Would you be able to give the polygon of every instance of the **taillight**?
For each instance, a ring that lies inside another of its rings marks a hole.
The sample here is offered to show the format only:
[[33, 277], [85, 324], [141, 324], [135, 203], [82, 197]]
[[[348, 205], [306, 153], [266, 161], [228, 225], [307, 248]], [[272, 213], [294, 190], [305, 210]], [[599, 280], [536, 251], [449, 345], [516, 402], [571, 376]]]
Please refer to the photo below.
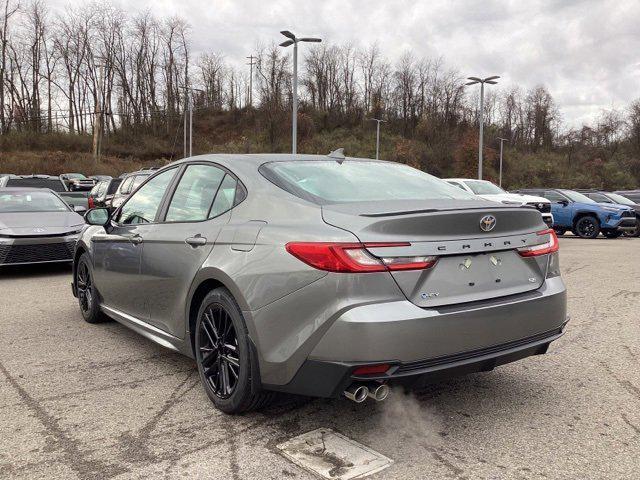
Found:
[[411, 245], [407, 243], [336, 243], [314, 242], [291, 242], [286, 245], [286, 250], [291, 254], [308, 265], [321, 270], [344, 273], [348, 272], [353, 273], [380, 272], [392, 270], [413, 270], [430, 268], [436, 263], [437, 257], [429, 256], [377, 257], [368, 252], [367, 248], [402, 247]]
[[378, 364], [374, 365], [367, 365], [358, 367], [353, 370], [352, 375], [366, 375], [379, 374], [383, 374], [387, 372], [391, 366], [388, 364]]
[[533, 257], [553, 253], [559, 251], [559, 244], [557, 236], [553, 229], [544, 230], [536, 233], [539, 236], [550, 235], [548, 242], [537, 245], [518, 248], [518, 253], [524, 257]]
[[89, 209], [96, 207], [94, 201], [92, 197], [88, 197], [88, 205]]

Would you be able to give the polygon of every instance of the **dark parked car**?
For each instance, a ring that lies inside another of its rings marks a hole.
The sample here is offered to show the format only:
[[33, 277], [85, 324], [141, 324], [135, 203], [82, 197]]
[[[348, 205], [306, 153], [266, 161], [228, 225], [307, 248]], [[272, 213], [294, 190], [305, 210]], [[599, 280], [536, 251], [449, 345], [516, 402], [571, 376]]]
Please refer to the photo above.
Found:
[[486, 201], [407, 165], [372, 160], [308, 155], [207, 155], [181, 160], [153, 173], [110, 217], [104, 208], [87, 212], [88, 227], [80, 237], [74, 263], [73, 288], [85, 321], [95, 323], [108, 315], [157, 343], [195, 358], [205, 392], [217, 407], [226, 412], [240, 412], [264, 405], [271, 390], [320, 397], [346, 397], [359, 403], [369, 397], [379, 401], [387, 397], [390, 382], [418, 385], [431, 377], [490, 370], [499, 365], [548, 351], [549, 344], [563, 334], [566, 322], [566, 290], [559, 271], [557, 236], [544, 223], [538, 210]]
[[626, 231], [624, 235], [629, 236], [636, 237], [640, 236], [640, 205], [634, 202], [628, 198], [616, 193], [594, 190], [579, 190], [579, 191], [598, 203], [605, 204], [619, 204], [628, 206], [634, 210], [636, 215], [636, 229], [633, 231]]
[[621, 195], [637, 204], [640, 204], [640, 190], [627, 190], [625, 191], [615, 191], [614, 193]]
[[111, 212], [112, 208], [111, 201], [119, 186], [123, 179], [121, 178], [112, 178], [108, 180], [101, 181], [90, 191], [88, 199], [88, 204], [89, 208], [103, 207], [109, 209]]
[[120, 177], [120, 183], [112, 197], [109, 209], [114, 210], [120, 206], [126, 198], [148, 178], [156, 170], [147, 169], [125, 174]]
[[603, 205], [597, 203], [583, 194], [572, 190], [562, 189], [521, 189], [514, 192], [538, 195], [546, 198], [552, 202], [552, 211], [554, 219], [554, 230], [561, 236], [569, 230], [583, 238], [596, 238], [600, 233], [609, 238], [617, 238], [625, 232], [633, 232], [636, 227], [636, 219], [635, 212], [628, 206], [615, 204]]
[[66, 185], [58, 176], [42, 175], [10, 175], [0, 178], [0, 187], [17, 187], [40, 188], [46, 188], [55, 192], [66, 202], [72, 207], [83, 207], [86, 209], [88, 205], [87, 200], [88, 192], [79, 191], [75, 192], [69, 192]]
[[41, 188], [0, 188], [0, 265], [14, 265], [36, 263], [69, 262], [73, 260], [76, 240], [84, 225], [84, 219], [67, 205], [57, 194], [50, 190]]
[[96, 184], [96, 180], [88, 178], [84, 175], [79, 173], [68, 173], [60, 175], [60, 179], [64, 182], [67, 187], [68, 191], [88, 191], [92, 189]]

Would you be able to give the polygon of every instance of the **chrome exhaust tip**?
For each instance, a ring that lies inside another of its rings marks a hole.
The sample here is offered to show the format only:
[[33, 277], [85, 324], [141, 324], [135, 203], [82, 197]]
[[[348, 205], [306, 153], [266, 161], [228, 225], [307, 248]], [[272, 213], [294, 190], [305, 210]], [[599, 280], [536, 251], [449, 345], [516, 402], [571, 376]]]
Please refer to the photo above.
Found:
[[368, 397], [373, 399], [379, 402], [384, 401], [388, 396], [390, 392], [389, 386], [385, 384], [375, 384], [368, 386]]
[[357, 403], [361, 403], [365, 401], [369, 394], [369, 390], [367, 386], [357, 384], [353, 384], [343, 392], [345, 397]]

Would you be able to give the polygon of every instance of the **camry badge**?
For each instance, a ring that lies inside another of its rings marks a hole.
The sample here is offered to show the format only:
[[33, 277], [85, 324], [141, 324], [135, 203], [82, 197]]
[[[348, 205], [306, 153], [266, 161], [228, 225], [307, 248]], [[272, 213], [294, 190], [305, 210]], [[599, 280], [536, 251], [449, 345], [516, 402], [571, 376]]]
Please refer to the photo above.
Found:
[[480, 226], [481, 230], [485, 232], [489, 232], [491, 231], [495, 228], [496, 224], [496, 218], [492, 215], [487, 215], [483, 217], [482, 217], [480, 221]]

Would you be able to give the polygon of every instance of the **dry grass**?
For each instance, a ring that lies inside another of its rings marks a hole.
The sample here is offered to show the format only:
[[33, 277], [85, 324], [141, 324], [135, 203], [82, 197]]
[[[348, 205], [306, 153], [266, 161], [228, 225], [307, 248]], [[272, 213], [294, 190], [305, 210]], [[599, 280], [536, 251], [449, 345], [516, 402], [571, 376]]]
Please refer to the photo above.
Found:
[[0, 173], [25, 174], [44, 174], [57, 175], [70, 172], [80, 172], [86, 175], [102, 174], [106, 175], [117, 176], [125, 172], [134, 171], [143, 167], [165, 165], [166, 161], [139, 160], [132, 158], [122, 158], [111, 156], [102, 157], [100, 163], [96, 165], [91, 154], [80, 152], [44, 151], [14, 151], [9, 153], [5, 152], [0, 153]]

